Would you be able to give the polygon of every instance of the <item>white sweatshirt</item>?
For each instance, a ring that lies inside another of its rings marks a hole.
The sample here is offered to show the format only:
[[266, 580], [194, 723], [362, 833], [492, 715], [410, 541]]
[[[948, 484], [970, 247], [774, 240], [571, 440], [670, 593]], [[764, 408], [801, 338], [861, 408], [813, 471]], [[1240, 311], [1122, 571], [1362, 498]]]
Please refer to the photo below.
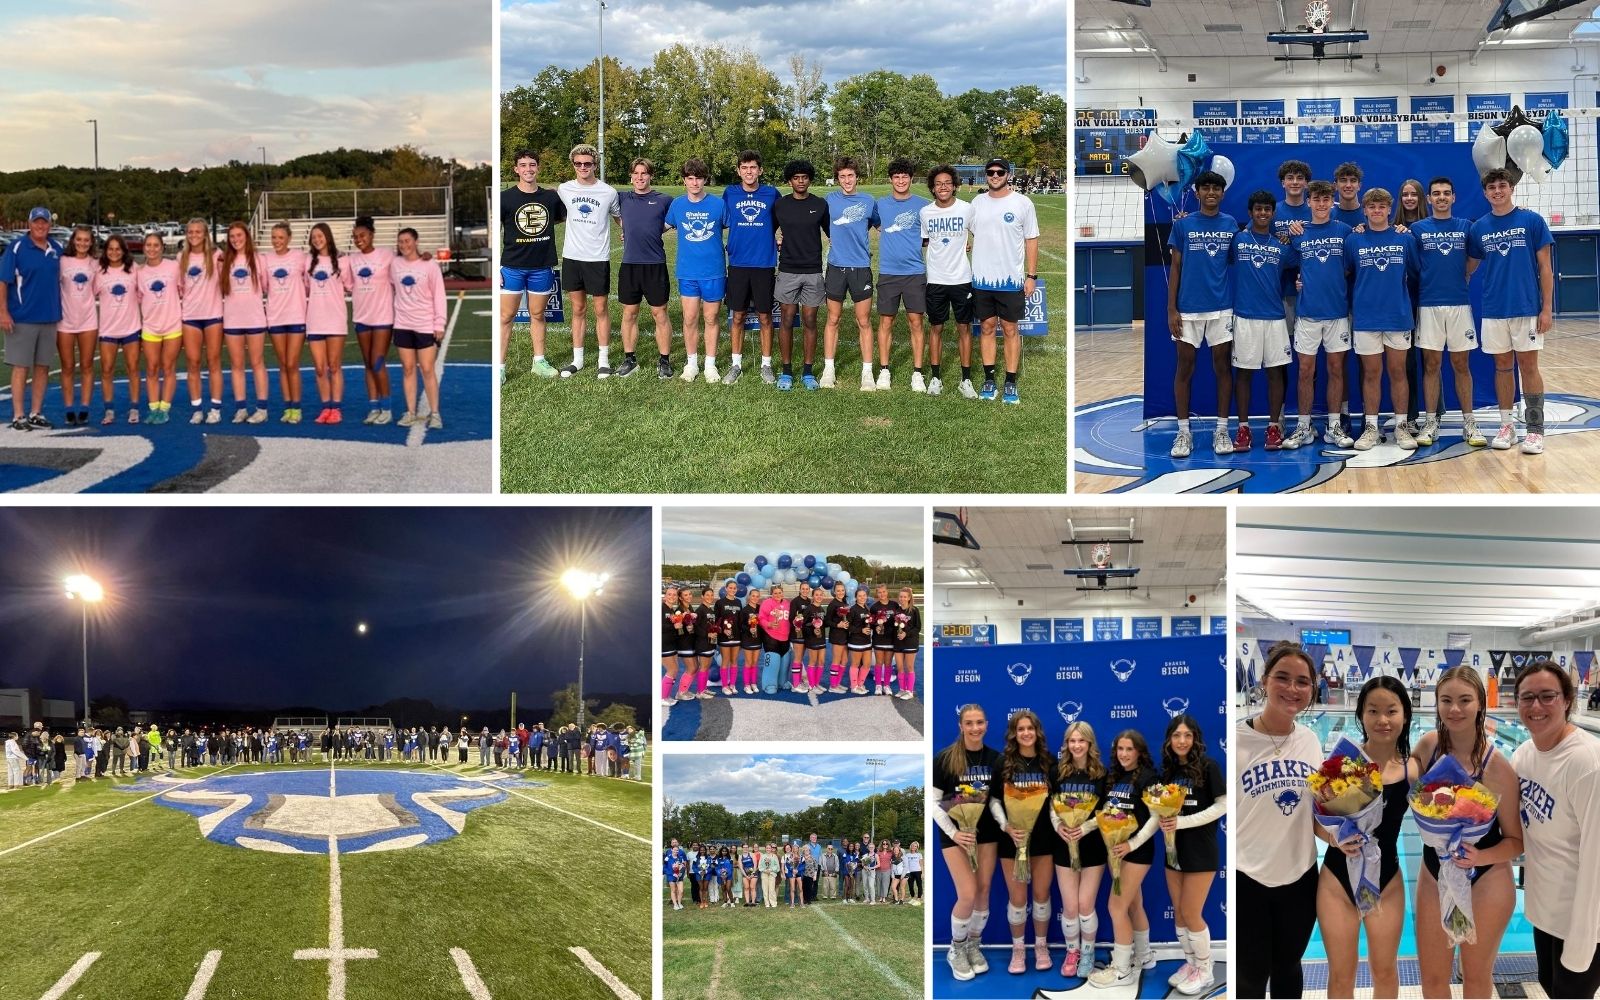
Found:
[[1562, 941], [1561, 963], [1568, 969], [1579, 973], [1589, 968], [1600, 937], [1600, 904], [1600, 820], [1600, 739], [1578, 727], [1549, 751], [1539, 751], [1531, 739], [1517, 748], [1510, 759], [1520, 781], [1525, 858], [1524, 910], [1530, 924]]
[[1238, 870], [1264, 886], [1280, 886], [1295, 882], [1317, 863], [1317, 842], [1313, 830], [1312, 797], [1306, 780], [1319, 768], [1324, 758], [1318, 738], [1311, 729], [1297, 724], [1288, 736], [1277, 740], [1257, 731], [1243, 721], [1237, 726], [1234, 744], [1230, 749], [1234, 760], [1237, 827], [1236, 844]]

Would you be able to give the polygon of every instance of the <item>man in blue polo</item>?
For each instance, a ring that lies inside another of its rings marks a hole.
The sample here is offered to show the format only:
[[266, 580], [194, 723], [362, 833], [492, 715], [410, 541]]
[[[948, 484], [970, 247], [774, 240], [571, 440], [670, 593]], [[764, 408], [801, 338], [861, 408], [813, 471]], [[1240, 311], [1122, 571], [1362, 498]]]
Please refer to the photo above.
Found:
[[738, 167], [740, 183], [726, 187], [723, 198], [727, 211], [727, 244], [728, 266], [727, 300], [731, 315], [732, 356], [729, 369], [723, 378], [723, 385], [733, 385], [742, 373], [742, 351], [746, 313], [753, 311], [758, 319], [761, 342], [761, 378], [767, 385], [776, 381], [771, 362], [772, 344], [772, 317], [777, 249], [773, 210], [780, 196], [776, 188], [761, 182], [762, 161], [758, 152], [748, 149], [740, 152]]
[[[63, 247], [49, 236], [53, 216], [45, 206], [31, 209], [27, 234], [11, 242], [0, 255], [0, 333], [4, 334], [4, 360], [11, 368], [12, 428], [16, 430], [48, 429], [54, 426], [42, 414], [50, 364], [56, 358], [55, 329], [61, 318], [59, 271]], [[23, 398], [31, 374], [31, 409], [24, 417]]]
[[843, 305], [847, 292], [853, 303], [862, 359], [861, 391], [874, 391], [876, 386], [872, 370], [872, 327], [870, 317], [872, 285], [869, 245], [869, 229], [881, 227], [876, 202], [871, 195], [857, 190], [857, 163], [852, 157], [842, 156], [835, 160], [835, 177], [840, 187], [825, 198], [829, 216], [829, 249], [824, 277], [824, 286], [828, 309], [824, 337], [824, 370], [820, 385], [830, 389], [835, 381], [834, 362]]

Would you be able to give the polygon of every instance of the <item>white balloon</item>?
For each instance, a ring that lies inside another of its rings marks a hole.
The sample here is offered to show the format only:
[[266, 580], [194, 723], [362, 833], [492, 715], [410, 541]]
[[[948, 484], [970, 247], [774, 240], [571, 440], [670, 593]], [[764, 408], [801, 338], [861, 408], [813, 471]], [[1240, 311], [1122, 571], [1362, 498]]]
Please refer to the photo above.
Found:
[[1226, 188], [1231, 188], [1235, 175], [1235, 166], [1227, 156], [1220, 155], [1214, 155], [1210, 169], [1223, 177]]
[[1525, 176], [1537, 183], [1541, 180], [1547, 164], [1543, 157], [1543, 136], [1540, 129], [1531, 125], [1521, 125], [1514, 129], [1506, 141], [1506, 150], [1508, 158], [1521, 168]]
[[1505, 139], [1494, 132], [1489, 123], [1485, 122], [1474, 141], [1472, 151], [1473, 162], [1480, 178], [1490, 170], [1505, 168], [1507, 148]]
[[1158, 132], [1152, 131], [1143, 149], [1125, 160], [1130, 167], [1130, 176], [1138, 186], [1149, 192], [1162, 183], [1176, 182], [1179, 178], [1177, 168], [1177, 146], [1161, 137]]

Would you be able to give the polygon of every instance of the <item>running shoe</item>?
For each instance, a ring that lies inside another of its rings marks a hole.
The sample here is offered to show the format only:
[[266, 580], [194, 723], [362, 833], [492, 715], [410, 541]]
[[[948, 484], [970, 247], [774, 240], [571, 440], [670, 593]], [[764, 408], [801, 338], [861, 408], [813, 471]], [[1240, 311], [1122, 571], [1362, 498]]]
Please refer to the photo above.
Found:
[[1397, 421], [1395, 432], [1396, 443], [1402, 450], [1415, 451], [1418, 445], [1407, 421]]
[[1282, 441], [1282, 447], [1286, 449], [1295, 450], [1305, 446], [1311, 445], [1316, 442], [1316, 433], [1310, 424], [1301, 424], [1289, 435]]
[[1191, 432], [1186, 430], [1179, 430], [1169, 453], [1170, 458], [1183, 459], [1191, 456], [1193, 448], [1193, 438]]
[[713, 358], [707, 358], [703, 369], [705, 381], [709, 384], [717, 384], [721, 380]]
[[1464, 441], [1471, 447], [1485, 447], [1488, 443], [1477, 427], [1476, 420], [1470, 416], [1464, 419], [1463, 428]]
[[1514, 426], [1510, 423], [1504, 423], [1491, 443], [1491, 447], [1496, 450], [1509, 450], [1515, 442], [1515, 433]]
[[1362, 451], [1370, 450], [1378, 443], [1380, 435], [1377, 425], [1369, 422], [1365, 427], [1360, 437], [1356, 439], [1353, 446], [1355, 450]]
[[1233, 444], [1233, 449], [1235, 453], [1250, 451], [1252, 446], [1252, 436], [1251, 429], [1247, 421], [1242, 421], [1234, 437]]
[[938, 396], [942, 391], [943, 385], [941, 379], [935, 375], [928, 383], [926, 390], [927, 394], [931, 396]]
[[205, 419], [205, 412], [198, 408], [194, 408], [189, 423], [192, 425], [199, 425], [204, 423]]
[[775, 383], [775, 376], [771, 364], [762, 364], [760, 370], [760, 376], [762, 383], [770, 385]]
[[1341, 425], [1335, 423], [1329, 425], [1323, 434], [1323, 441], [1327, 444], [1342, 448], [1350, 448], [1353, 444], [1355, 439], [1350, 436]]
[[973, 386], [970, 379], [963, 378], [958, 386], [959, 391], [962, 396], [969, 399], [977, 399], [978, 395], [977, 391]]
[[680, 375], [681, 380], [690, 383], [694, 382], [699, 376], [699, 368], [698, 361], [686, 363]]
[[890, 390], [892, 386], [890, 372], [888, 369], [881, 369], [878, 374], [876, 382], [876, 389], [884, 391]]
[[1215, 429], [1213, 437], [1213, 453], [1220, 456], [1231, 455], [1234, 451], [1233, 442], [1226, 428], [1226, 422], [1221, 422]]
[[876, 390], [877, 386], [870, 369], [863, 369], [860, 384], [860, 390], [864, 392], [872, 392]]
[[672, 378], [672, 367], [670, 361], [658, 358], [657, 363], [657, 372], [658, 380], [667, 380]]
[[918, 393], [922, 393], [926, 392], [926, 387], [922, 373], [919, 369], [912, 373], [911, 382], [911, 391]]
[[997, 388], [995, 383], [991, 380], [985, 380], [979, 392], [979, 399], [987, 401], [991, 401], [995, 399], [997, 394]]
[[556, 378], [558, 374], [557, 370], [551, 365], [547, 359], [541, 357], [533, 362], [531, 369], [532, 373], [544, 378]]
[[326, 423], [331, 424], [337, 424], [342, 423], [342, 410], [339, 408], [333, 408], [329, 410], [329, 416]]
[[1016, 384], [1008, 381], [1003, 387], [1001, 401], [1006, 404], [1020, 404], [1020, 400], [1018, 390]]
[[823, 374], [820, 376], [819, 383], [822, 388], [827, 389], [835, 387], [835, 374], [833, 366], [829, 365], [824, 368]]
[[417, 414], [413, 411], [407, 411], [398, 421], [399, 426], [410, 427], [416, 425], [419, 421]]
[[101, 423], [103, 425], [110, 425], [115, 423], [115, 410], [107, 409], [104, 414]]
[[269, 418], [268, 409], [264, 406], [259, 406], [251, 412], [247, 420], [248, 424], [260, 424], [266, 422]]
[[722, 379], [722, 384], [727, 385], [732, 385], [737, 382], [742, 373], [742, 364], [732, 364]]
[[1274, 423], [1269, 423], [1266, 430], [1264, 448], [1268, 451], [1282, 450], [1284, 437], [1280, 426]]
[[606, 364], [601, 364], [597, 369], [597, 379], [608, 379], [613, 373], [612, 369]]
[[387, 409], [380, 409], [374, 422], [375, 425], [386, 425], [390, 423], [394, 420], [394, 416], [393, 412]]
[[1543, 435], [1537, 432], [1530, 432], [1525, 436], [1520, 449], [1524, 455], [1538, 455], [1544, 452]]
[[427, 427], [430, 429], [442, 429], [443, 425], [442, 418], [439, 413], [436, 411], [429, 414], [427, 418]]
[[53, 429], [54, 424], [40, 413], [33, 413], [27, 418], [30, 426], [35, 429]]
[[205, 422], [208, 426], [221, 423], [221, 410], [217, 407], [212, 407], [207, 410]]
[[1428, 414], [1424, 419], [1419, 432], [1415, 437], [1416, 443], [1419, 447], [1428, 447], [1434, 444], [1438, 434], [1438, 418], [1432, 414]]

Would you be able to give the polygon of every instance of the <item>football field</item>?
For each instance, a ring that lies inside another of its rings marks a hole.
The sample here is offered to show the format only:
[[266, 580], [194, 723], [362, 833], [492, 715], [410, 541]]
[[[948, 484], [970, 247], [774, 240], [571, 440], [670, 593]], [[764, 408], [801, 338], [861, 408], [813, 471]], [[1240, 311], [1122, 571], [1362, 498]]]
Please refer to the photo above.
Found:
[[451, 764], [316, 763], [207, 768], [6, 793], [0, 796], [0, 918], [13, 931], [0, 979], [0, 995], [9, 998], [362, 998], [551, 996], [630, 1000], [651, 995], [650, 937], [650, 784], [541, 771], [505, 772]]
[[[953, 321], [948, 326], [941, 354], [943, 393], [936, 398], [910, 391], [910, 339], [903, 311], [892, 325], [892, 390], [860, 392], [861, 353], [850, 302], [840, 319], [836, 388], [811, 392], [800, 387], [802, 333], [795, 331], [795, 389], [785, 393], [761, 382], [759, 332], [745, 334], [742, 379], [732, 386], [684, 383], [681, 303], [674, 284], [669, 303], [674, 379], [657, 380], [653, 318], [642, 305], [638, 350], [640, 369], [627, 379], [598, 380], [592, 316], [586, 338], [585, 368], [576, 378], [547, 380], [531, 374], [531, 349], [527, 324], [516, 325], [507, 358], [507, 381], [502, 390], [501, 487], [506, 492], [849, 492], [1064, 492], [1066, 479], [1066, 198], [1060, 194], [1034, 196], [1040, 230], [1038, 269], [1046, 288], [1048, 337], [1023, 337], [1018, 406], [970, 400], [957, 393], [960, 369]], [[615, 297], [621, 241], [613, 240], [611, 365], [616, 368], [622, 357], [621, 308]], [[558, 368], [572, 359], [569, 324], [548, 327], [546, 357]], [[731, 352], [726, 308], [722, 309], [717, 355], [719, 372], [726, 374]], [[819, 311], [815, 373], [821, 374], [826, 307]], [[983, 380], [976, 334], [972, 355], [974, 386]], [[1004, 376], [1002, 338], [997, 337], [997, 382]], [[861, 188], [874, 196], [889, 193], [887, 184]], [[675, 260], [674, 239], [665, 240], [669, 265]], [[875, 338], [877, 319], [875, 298], [871, 315]], [[871, 244], [876, 275], [877, 235]], [[774, 370], [782, 364], [774, 342]]]

